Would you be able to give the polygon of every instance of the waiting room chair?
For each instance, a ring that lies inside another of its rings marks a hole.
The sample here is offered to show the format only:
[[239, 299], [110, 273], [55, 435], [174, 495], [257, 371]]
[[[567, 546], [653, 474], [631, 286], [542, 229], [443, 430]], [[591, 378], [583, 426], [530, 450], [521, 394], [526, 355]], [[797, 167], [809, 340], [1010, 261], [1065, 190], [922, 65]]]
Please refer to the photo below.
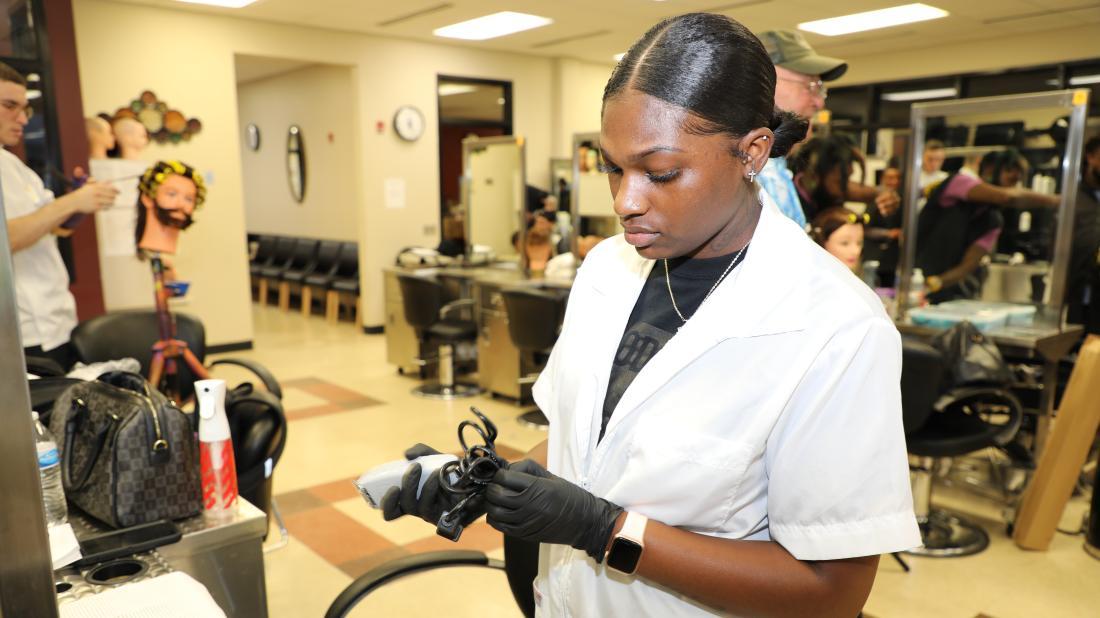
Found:
[[255, 276], [258, 281], [258, 293], [260, 305], [267, 305], [270, 281], [277, 281], [280, 274], [285, 270], [293, 256], [293, 252], [296, 245], [297, 239], [290, 237], [278, 237], [275, 242], [273, 252], [269, 260], [257, 269]]
[[368, 595], [383, 586], [407, 576], [435, 569], [462, 566], [481, 567], [504, 571], [512, 594], [520, 610], [525, 617], [530, 618], [535, 615], [535, 604], [533, 584], [538, 568], [539, 545], [504, 535], [504, 562], [492, 559], [482, 552], [470, 550], [437, 551], [410, 555], [390, 561], [372, 569], [356, 579], [342, 591], [325, 613], [325, 618], [346, 618], [354, 607]]
[[326, 296], [326, 319], [330, 322], [336, 322], [339, 318], [339, 312], [344, 300], [352, 299], [354, 308], [353, 321], [358, 325], [360, 308], [360, 291], [358, 245], [353, 242], [346, 242], [341, 246], [338, 266], [336, 272], [331, 280]]
[[320, 241], [312, 239], [300, 238], [297, 242], [290, 262], [285, 270], [280, 274], [278, 286], [279, 308], [284, 312], [288, 310], [291, 293], [300, 290], [305, 277], [313, 272], [316, 266], [317, 254]]
[[937, 557], [965, 556], [980, 552], [990, 544], [988, 534], [978, 525], [954, 514], [931, 508], [932, 475], [938, 460], [961, 456], [989, 447], [1001, 447], [1010, 442], [1019, 429], [1023, 418], [1023, 407], [1013, 394], [999, 385], [965, 386], [943, 391], [945, 367], [943, 356], [937, 349], [921, 341], [904, 337], [901, 390], [904, 426], [908, 451], [911, 456], [911, 471], [915, 511], [921, 531], [923, 545], [907, 553]]
[[332, 240], [321, 240], [318, 247], [315, 265], [311, 273], [305, 275], [301, 283], [301, 305], [302, 315], [309, 317], [312, 313], [313, 295], [315, 291], [323, 293], [328, 291], [339, 267], [339, 260], [342, 242]]
[[[462, 308], [473, 304], [473, 300], [448, 300], [444, 292], [444, 286], [434, 278], [409, 274], [398, 274], [398, 280], [403, 300], [405, 319], [416, 333], [422, 349], [426, 346], [436, 346], [437, 351], [439, 381], [422, 385], [413, 390], [413, 394], [427, 398], [448, 400], [477, 395], [482, 390], [474, 385], [456, 383], [454, 377], [454, 347], [460, 343], [476, 341], [478, 327], [475, 321], [449, 316]], [[422, 366], [427, 364], [427, 360], [419, 359]]]
[[[514, 345], [529, 362], [520, 364], [542, 369], [560, 331], [565, 311], [565, 299], [561, 294], [542, 289], [528, 288], [502, 289], [501, 294], [506, 310], [509, 334]], [[521, 414], [518, 420], [526, 425], [546, 430], [549, 423], [542, 411], [536, 408]], [[538, 376], [537, 372], [519, 377], [520, 385], [534, 384]]]

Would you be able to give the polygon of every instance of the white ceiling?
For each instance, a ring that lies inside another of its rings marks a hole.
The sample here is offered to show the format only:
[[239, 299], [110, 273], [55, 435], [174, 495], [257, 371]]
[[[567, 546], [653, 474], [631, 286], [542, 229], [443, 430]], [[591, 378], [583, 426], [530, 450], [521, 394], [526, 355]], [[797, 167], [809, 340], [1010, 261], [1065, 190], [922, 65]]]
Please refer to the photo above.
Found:
[[[119, 0], [125, 2], [284, 23], [539, 55], [569, 57], [609, 64], [650, 26], [667, 16], [694, 11], [717, 11], [737, 19], [755, 31], [794, 27], [801, 22], [904, 4], [910, 0], [669, 0], [308, 0], [260, 0], [242, 9], [221, 9], [166, 0]], [[1083, 0], [923, 0], [950, 12], [949, 18], [836, 37], [806, 33], [806, 37], [819, 52], [845, 58], [990, 38], [1024, 34], [1096, 23], [1100, 33], [1100, 3]], [[430, 32], [438, 27], [503, 10], [521, 11], [553, 18], [553, 25], [484, 42], [465, 42], [436, 38]]]

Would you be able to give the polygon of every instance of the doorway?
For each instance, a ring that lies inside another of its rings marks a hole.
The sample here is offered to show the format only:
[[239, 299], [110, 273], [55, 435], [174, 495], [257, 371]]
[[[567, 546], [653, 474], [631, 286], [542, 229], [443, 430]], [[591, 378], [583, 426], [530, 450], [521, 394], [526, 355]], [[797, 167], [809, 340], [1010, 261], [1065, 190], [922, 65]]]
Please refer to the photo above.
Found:
[[462, 211], [461, 184], [460, 180], [463, 172], [462, 140], [472, 135], [483, 137], [513, 135], [512, 108], [512, 82], [440, 75], [437, 84], [437, 92], [439, 127], [440, 204], [441, 252], [457, 255], [464, 251], [465, 217]]

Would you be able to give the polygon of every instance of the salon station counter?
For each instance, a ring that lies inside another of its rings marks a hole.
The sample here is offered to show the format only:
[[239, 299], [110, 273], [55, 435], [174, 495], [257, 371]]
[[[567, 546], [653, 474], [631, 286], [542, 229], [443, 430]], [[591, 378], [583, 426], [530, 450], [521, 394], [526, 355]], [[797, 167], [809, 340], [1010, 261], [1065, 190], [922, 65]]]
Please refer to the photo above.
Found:
[[384, 270], [385, 335], [387, 346], [387, 361], [404, 374], [418, 375], [423, 363], [419, 359], [431, 356], [435, 352], [429, 349], [421, 350], [415, 332], [405, 319], [404, 304], [398, 279], [399, 274], [433, 275], [441, 280], [455, 298], [474, 300], [467, 316], [477, 321], [478, 329], [476, 348], [464, 349], [460, 347], [455, 350], [456, 363], [477, 360], [479, 386], [493, 394], [517, 400], [527, 399], [530, 394], [530, 384], [521, 379], [532, 371], [511, 341], [505, 309], [500, 293], [504, 288], [531, 287], [559, 289], [565, 295], [571, 286], [571, 280], [535, 278], [527, 276], [515, 263], [503, 262], [496, 264], [474, 267], [425, 267], [419, 268], [391, 267]]
[[[207, 520], [202, 514], [175, 522], [183, 535], [180, 541], [143, 553], [83, 569], [68, 567], [55, 570], [58, 605], [70, 604], [90, 595], [95, 595], [131, 581], [135, 582], [177, 571], [185, 573], [203, 585], [228, 617], [264, 618], [268, 615], [262, 542], [268, 526], [265, 513], [245, 500], [240, 498], [238, 511], [229, 520], [217, 522]], [[70, 512], [69, 521], [78, 540], [109, 531], [76, 512]]]

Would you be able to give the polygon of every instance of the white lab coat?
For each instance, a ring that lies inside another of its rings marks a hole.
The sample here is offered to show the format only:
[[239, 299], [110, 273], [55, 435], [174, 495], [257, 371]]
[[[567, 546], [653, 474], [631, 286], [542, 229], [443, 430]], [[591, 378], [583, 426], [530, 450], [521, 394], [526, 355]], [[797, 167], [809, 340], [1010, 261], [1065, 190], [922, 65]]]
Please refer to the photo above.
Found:
[[[40, 346], [47, 352], [69, 341], [71, 332], [77, 323], [75, 301], [69, 290], [69, 276], [58, 249], [56, 236], [47, 233], [31, 245], [13, 254], [15, 293], [19, 314], [22, 343], [23, 347]], [[0, 183], [3, 187], [4, 208], [7, 219], [26, 216], [54, 200], [54, 194], [45, 188], [41, 179], [15, 155], [0, 147]]]
[[[775, 540], [801, 560], [828, 560], [903, 550], [920, 544], [909, 485], [899, 389], [901, 357], [899, 334], [874, 294], [841, 263], [817, 246], [761, 192], [765, 207], [745, 260], [643, 369], [623, 395], [608, 424], [604, 439], [596, 444], [611, 363], [640, 290], [654, 262], [640, 257], [620, 236], [603, 241], [585, 260], [573, 285], [563, 331], [534, 389], [535, 400], [550, 420], [548, 470], [615, 503], [660, 522], [704, 534], [734, 539]], [[710, 616], [713, 611], [645, 580], [612, 571], [565, 545], [542, 545], [536, 591], [539, 613], [544, 616]]]

